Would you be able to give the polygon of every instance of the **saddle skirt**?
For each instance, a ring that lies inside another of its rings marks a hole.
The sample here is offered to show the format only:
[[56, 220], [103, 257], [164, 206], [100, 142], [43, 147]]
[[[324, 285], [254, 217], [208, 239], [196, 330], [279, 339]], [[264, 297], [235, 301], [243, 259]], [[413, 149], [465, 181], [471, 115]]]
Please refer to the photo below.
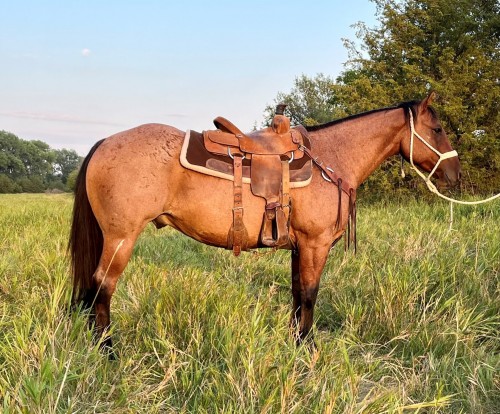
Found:
[[[227, 154], [227, 150], [220, 150], [220, 154], [215, 154], [207, 150], [204, 144], [203, 134], [192, 130], [188, 130], [185, 135], [180, 157], [180, 162], [183, 167], [204, 174], [232, 181], [234, 180], [234, 172], [233, 161]], [[312, 177], [312, 162], [310, 157], [295, 157], [293, 161], [289, 164], [290, 170], [290, 188], [297, 188], [304, 187], [310, 184]], [[243, 183], [247, 184], [251, 184], [251, 156], [243, 160]], [[311, 148], [309, 140], [304, 136], [304, 146]]]

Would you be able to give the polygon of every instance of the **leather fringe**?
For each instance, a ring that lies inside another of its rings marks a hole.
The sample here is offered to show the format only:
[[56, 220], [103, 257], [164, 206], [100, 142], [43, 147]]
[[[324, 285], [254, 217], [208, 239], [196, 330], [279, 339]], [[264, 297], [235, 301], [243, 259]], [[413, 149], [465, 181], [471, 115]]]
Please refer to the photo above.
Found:
[[355, 190], [351, 189], [349, 196], [349, 206], [348, 229], [348, 249], [353, 245], [354, 250], [355, 254], [357, 251], [357, 247], [356, 224], [356, 214], [357, 210], [356, 201], [356, 194]]
[[347, 228], [344, 234], [344, 251], [346, 252], [353, 246], [355, 254], [357, 251], [357, 247], [356, 224], [356, 212], [357, 208], [356, 203], [356, 192], [353, 188], [349, 192], [349, 204], [348, 211]]
[[336, 229], [340, 229], [342, 221], [342, 179], [338, 178], [337, 182], [338, 192], [338, 211], [336, 225]]
[[[356, 221], [356, 191], [351, 187], [348, 194], [349, 200], [347, 224], [347, 228], [343, 235], [344, 239], [344, 250], [348, 251], [352, 246], [354, 249], [355, 254], [357, 250]], [[336, 184], [338, 188], [338, 207], [336, 225], [337, 230], [341, 229], [342, 221], [342, 179], [338, 178]]]

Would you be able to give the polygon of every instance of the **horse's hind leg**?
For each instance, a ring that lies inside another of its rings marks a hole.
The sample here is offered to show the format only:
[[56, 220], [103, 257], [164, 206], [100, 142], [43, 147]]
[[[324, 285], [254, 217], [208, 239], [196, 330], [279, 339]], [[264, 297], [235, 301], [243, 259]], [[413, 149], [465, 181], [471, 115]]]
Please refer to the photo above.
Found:
[[99, 264], [93, 276], [91, 293], [92, 292], [93, 298], [88, 298], [92, 301], [94, 328], [97, 339], [102, 339], [102, 345], [111, 351], [112, 342], [110, 336], [106, 334], [110, 324], [110, 308], [111, 298], [116, 288], [118, 280], [125, 268], [130, 258], [137, 236], [124, 238], [120, 238], [115, 236], [104, 235], [104, 242], [103, 249]]

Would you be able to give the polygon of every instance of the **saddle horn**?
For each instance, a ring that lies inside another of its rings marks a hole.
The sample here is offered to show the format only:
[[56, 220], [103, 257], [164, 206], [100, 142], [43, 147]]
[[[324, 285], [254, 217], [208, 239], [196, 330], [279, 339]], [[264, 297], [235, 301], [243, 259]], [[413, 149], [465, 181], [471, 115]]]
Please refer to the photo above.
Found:
[[284, 115], [284, 111], [287, 106], [286, 104], [278, 104], [276, 108], [274, 117], [271, 124], [271, 128], [278, 134], [284, 134], [289, 132], [290, 128], [290, 122], [289, 118]]
[[286, 109], [287, 105], [288, 104], [281, 103], [276, 106], [275, 115], [284, 115], [284, 110]]

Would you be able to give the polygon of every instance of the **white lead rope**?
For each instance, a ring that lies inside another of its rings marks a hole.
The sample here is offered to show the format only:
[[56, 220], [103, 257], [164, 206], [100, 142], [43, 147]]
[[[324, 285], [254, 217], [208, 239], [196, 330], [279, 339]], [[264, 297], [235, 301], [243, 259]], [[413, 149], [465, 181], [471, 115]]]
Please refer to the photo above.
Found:
[[[433, 147], [415, 131], [412, 112], [413, 111], [409, 110], [410, 124], [410, 164], [417, 173], [424, 181], [431, 192], [448, 201], [451, 203], [451, 217], [453, 217], [453, 203], [465, 205], [477, 205], [492, 201], [500, 197], [500, 193], [483, 200], [473, 201], [464, 201], [451, 198], [441, 194], [434, 184], [430, 180], [431, 177], [435, 172], [442, 161], [459, 155], [455, 150], [442, 153]], [[413, 154], [414, 138], [415, 136], [430, 149], [439, 156], [439, 158], [435, 166], [427, 177], [414, 165], [413, 158]]]

